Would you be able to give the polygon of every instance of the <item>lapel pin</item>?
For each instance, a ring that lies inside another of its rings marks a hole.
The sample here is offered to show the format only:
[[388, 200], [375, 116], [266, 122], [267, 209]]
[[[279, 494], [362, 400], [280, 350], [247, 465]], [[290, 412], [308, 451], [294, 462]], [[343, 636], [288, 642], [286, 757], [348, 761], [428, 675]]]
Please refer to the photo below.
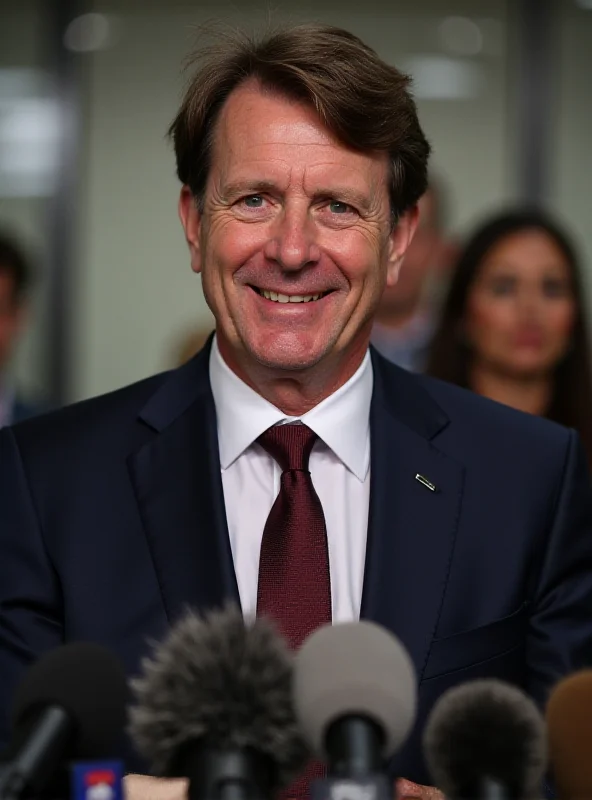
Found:
[[416, 480], [428, 489], [433, 492], [435, 492], [437, 488], [433, 483], [421, 474], [417, 473], [415, 476], [415, 480]]

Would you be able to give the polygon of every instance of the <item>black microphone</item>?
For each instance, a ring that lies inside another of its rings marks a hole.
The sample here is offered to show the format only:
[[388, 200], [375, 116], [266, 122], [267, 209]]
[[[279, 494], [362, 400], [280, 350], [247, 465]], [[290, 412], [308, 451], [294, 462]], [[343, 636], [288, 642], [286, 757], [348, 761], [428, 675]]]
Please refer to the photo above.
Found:
[[152, 658], [143, 660], [143, 676], [131, 682], [137, 703], [130, 711], [130, 733], [139, 752], [151, 763], [154, 774], [165, 777], [186, 777], [190, 779], [189, 798], [203, 800], [264, 800], [273, 796], [278, 789], [288, 785], [306, 763], [308, 752], [297, 725], [292, 706], [292, 659], [286, 645], [269, 621], [260, 618], [248, 625], [237, 607], [229, 606], [222, 610], [211, 611], [203, 617], [190, 613], [174, 626], [167, 639], [156, 648]]
[[70, 643], [50, 651], [31, 667], [16, 691], [13, 715], [13, 731], [12, 740], [7, 751], [0, 760], [0, 800], [17, 800], [25, 795], [38, 794], [46, 791], [64, 763], [72, 759], [97, 759], [112, 756], [114, 743], [123, 731], [127, 690], [124, 670], [114, 655], [99, 645], [88, 643]]
[[528, 800], [538, 798], [542, 795], [543, 778], [547, 762], [547, 749], [544, 719], [534, 702], [516, 687], [495, 679], [483, 679], [463, 684], [443, 694], [432, 710], [424, 732], [424, 750], [427, 764], [434, 782], [447, 796], [456, 800]]
[[386, 776], [386, 763], [407, 738], [415, 719], [417, 690], [414, 667], [404, 647], [395, 636], [375, 623], [364, 621], [321, 627], [310, 636], [296, 656], [294, 678], [294, 700], [297, 717], [309, 743], [318, 756], [327, 762], [328, 780], [313, 784], [313, 797], [362, 796], [355, 788], [365, 786], [374, 797], [393, 797]]

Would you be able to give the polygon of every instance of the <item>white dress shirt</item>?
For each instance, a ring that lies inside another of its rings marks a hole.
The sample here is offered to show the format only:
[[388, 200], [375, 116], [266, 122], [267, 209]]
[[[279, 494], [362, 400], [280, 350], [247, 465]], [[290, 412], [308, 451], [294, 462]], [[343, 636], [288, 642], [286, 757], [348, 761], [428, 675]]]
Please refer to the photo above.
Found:
[[211, 352], [209, 370], [216, 410], [222, 481], [230, 541], [241, 604], [245, 616], [254, 616], [256, 608], [260, 548], [265, 523], [279, 490], [281, 471], [277, 463], [255, 440], [271, 426], [300, 420], [319, 436], [312, 450], [309, 463], [312, 481], [323, 508], [328, 539], [333, 622], [353, 621], [359, 618], [363, 581], [368, 519], [370, 479], [370, 440], [369, 417], [373, 383], [372, 366], [369, 351], [354, 375], [339, 389], [301, 417], [288, 417], [243, 382], [224, 362], [214, 337]]

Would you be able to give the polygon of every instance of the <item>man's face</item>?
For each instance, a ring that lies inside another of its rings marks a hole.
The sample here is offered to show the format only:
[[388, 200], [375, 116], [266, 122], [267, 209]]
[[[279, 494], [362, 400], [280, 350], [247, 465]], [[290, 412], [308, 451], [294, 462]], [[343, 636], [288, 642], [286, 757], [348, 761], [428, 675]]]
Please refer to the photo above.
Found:
[[187, 186], [181, 191], [180, 214], [190, 246], [193, 270], [202, 274], [205, 297], [216, 318], [219, 345], [224, 358], [238, 373], [250, 373], [249, 367], [260, 365], [276, 370], [301, 370], [324, 364], [341, 370], [363, 357], [370, 334], [372, 318], [385, 284], [396, 282], [399, 266], [415, 227], [416, 211], [409, 212], [392, 229], [388, 193], [388, 164], [386, 155], [355, 152], [338, 142], [309, 107], [262, 90], [251, 82], [234, 91], [224, 106], [215, 131], [211, 165], [201, 214]]
[[5, 367], [12, 353], [21, 330], [23, 319], [23, 307], [15, 298], [14, 277], [7, 271], [0, 267], [0, 371]]

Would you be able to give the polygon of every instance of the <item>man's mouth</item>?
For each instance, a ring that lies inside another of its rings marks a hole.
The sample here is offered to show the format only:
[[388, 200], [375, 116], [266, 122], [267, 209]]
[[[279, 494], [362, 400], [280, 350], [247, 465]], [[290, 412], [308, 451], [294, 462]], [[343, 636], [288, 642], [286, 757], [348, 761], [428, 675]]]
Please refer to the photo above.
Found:
[[304, 303], [316, 301], [321, 299], [332, 291], [332, 290], [314, 294], [304, 295], [297, 294], [291, 295], [284, 294], [264, 289], [251, 285], [251, 288], [264, 298], [273, 302], [286, 303]]

